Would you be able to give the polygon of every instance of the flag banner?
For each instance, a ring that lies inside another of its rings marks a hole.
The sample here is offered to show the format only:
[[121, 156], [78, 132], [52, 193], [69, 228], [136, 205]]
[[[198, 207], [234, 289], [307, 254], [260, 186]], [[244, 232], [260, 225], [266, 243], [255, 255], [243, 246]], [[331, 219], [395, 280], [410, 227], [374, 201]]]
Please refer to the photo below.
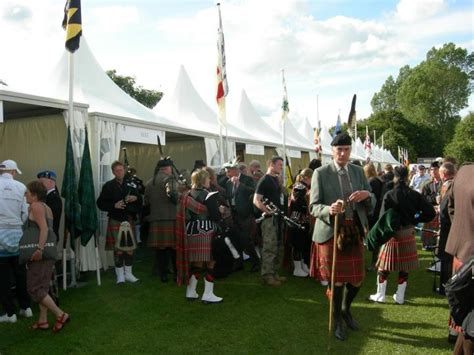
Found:
[[340, 114], [338, 114], [337, 120], [335, 128], [333, 135], [333, 138], [338, 134], [342, 132], [342, 126], [341, 121]]
[[282, 68], [282, 76], [283, 92], [282, 111], [282, 113], [281, 120], [284, 121], [288, 118], [289, 108], [287, 91], [286, 82], [284, 74], [284, 70]]
[[63, 21], [62, 25], [66, 32], [66, 36], [65, 47], [69, 52], [73, 53], [79, 48], [80, 40], [82, 33], [81, 6], [80, 0], [67, 0], [66, 3], [64, 12], [65, 12]]
[[320, 134], [320, 129], [318, 128], [314, 128], [313, 140], [315, 147], [315, 151], [319, 159], [321, 157], [322, 151], [321, 141]]
[[226, 64], [225, 45], [221, 14], [220, 9], [220, 3], [217, 4], [218, 9], [219, 21], [218, 31], [217, 50], [218, 54], [217, 67], [217, 92], [216, 97], [218, 108], [218, 115], [219, 121], [222, 126], [226, 126], [226, 119], [225, 98], [227, 95], [229, 90], [226, 71]]
[[81, 207], [81, 223], [82, 227], [81, 240], [81, 245], [86, 246], [90, 239], [94, 234], [98, 227], [98, 219], [95, 198], [95, 191], [94, 187], [92, 166], [89, 146], [87, 128], [85, 131], [85, 140], [78, 187], [78, 201]]
[[372, 153], [372, 145], [370, 140], [369, 131], [368, 133], [368, 128], [366, 125], [366, 135], [364, 143], [365, 154], [366, 162], [369, 163], [371, 159]]
[[350, 136], [351, 136], [354, 140], [356, 136], [356, 101], [357, 97], [355, 93], [352, 100], [351, 107], [348, 119], [348, 132]]
[[71, 136], [71, 128], [68, 127], [68, 133], [66, 147], [66, 160], [62, 186], [61, 195], [64, 199], [65, 228], [69, 232], [70, 236], [71, 247], [74, 248], [74, 240], [81, 235], [81, 215], [76, 182], [76, 176], [74, 162], [74, 157]]

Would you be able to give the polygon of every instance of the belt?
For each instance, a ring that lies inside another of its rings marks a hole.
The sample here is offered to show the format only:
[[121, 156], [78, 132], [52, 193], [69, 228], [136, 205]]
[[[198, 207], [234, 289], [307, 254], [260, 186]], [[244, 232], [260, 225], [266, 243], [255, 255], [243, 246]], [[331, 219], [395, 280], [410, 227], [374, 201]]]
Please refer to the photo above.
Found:
[[344, 219], [341, 224], [345, 226], [355, 226], [356, 224], [356, 223], [355, 219]]

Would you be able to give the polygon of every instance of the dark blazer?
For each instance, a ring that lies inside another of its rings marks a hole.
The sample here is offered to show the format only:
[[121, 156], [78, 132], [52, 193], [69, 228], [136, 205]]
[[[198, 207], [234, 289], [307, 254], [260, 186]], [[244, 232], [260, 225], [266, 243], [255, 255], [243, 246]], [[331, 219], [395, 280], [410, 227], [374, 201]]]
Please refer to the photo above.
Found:
[[454, 201], [454, 215], [445, 250], [448, 253], [458, 258], [461, 262], [466, 263], [474, 254], [474, 191], [474, 184], [471, 182], [474, 175], [474, 164], [463, 165], [455, 177], [449, 198]]
[[[254, 195], [256, 186], [253, 178], [243, 174], [240, 174], [239, 180], [239, 184], [234, 194], [233, 193], [233, 184], [229, 179], [225, 185], [226, 197], [228, 201], [230, 206], [232, 206], [237, 215], [241, 217], [247, 217], [253, 213], [253, 195]], [[233, 197], [235, 200], [235, 207], [231, 205]]]
[[447, 182], [448, 186], [446, 191], [441, 201], [439, 206], [440, 228], [439, 239], [438, 252], [438, 256], [443, 256], [445, 253], [445, 249], [449, 233], [451, 226], [451, 220], [448, 208], [449, 196], [451, 192], [452, 186], [452, 180]]
[[57, 189], [56, 187], [56, 189], [52, 191], [46, 196], [46, 200], [45, 202], [48, 207], [52, 210], [53, 218], [53, 230], [55, 233], [59, 241], [59, 229], [63, 206], [61, 198]]

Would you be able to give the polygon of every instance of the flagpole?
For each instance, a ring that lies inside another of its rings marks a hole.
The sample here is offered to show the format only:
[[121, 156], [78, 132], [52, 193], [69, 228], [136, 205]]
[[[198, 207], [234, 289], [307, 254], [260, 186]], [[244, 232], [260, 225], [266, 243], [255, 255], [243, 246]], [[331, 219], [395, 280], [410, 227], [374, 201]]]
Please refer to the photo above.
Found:
[[219, 132], [220, 150], [220, 154], [221, 160], [220, 158], [220, 163], [221, 167], [224, 163], [225, 161], [224, 153], [223, 142], [222, 128], [222, 125], [223, 124], [219, 123]]
[[373, 142], [375, 146], [376, 144], [376, 130], [374, 130], [373, 133], [374, 138], [374, 142]]
[[382, 153], [382, 161], [384, 164], [384, 137], [383, 133], [381, 137]]
[[[283, 156], [283, 160], [282, 181], [283, 185], [286, 186], [286, 159], [287, 161], [286, 154], [286, 129], [287, 111], [288, 107], [287, 96], [286, 84], [284, 74], [284, 69], [281, 69], [283, 86], [284, 86], [284, 100], [282, 110], [283, 110], [282, 115], [282, 140]], [[285, 99], [286, 101], [286, 108], [285, 105]]]
[[100, 267], [100, 260], [98, 246], [97, 234], [95, 232], [94, 235], [95, 250], [96, 264], [96, 268], [97, 282], [98, 286], [101, 286], [101, 282]]

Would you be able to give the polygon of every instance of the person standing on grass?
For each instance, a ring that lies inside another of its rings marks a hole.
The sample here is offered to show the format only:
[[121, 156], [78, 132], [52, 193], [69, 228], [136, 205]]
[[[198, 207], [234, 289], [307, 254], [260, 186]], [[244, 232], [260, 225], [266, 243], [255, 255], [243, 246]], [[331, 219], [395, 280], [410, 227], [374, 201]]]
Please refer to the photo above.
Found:
[[395, 185], [393, 189], [386, 193], [382, 203], [380, 214], [382, 219], [383, 214], [390, 209], [393, 209], [396, 214], [397, 223], [392, 225], [399, 225], [392, 238], [381, 247], [376, 265], [378, 269], [377, 284], [377, 292], [369, 296], [369, 300], [375, 302], [384, 303], [387, 284], [387, 279], [391, 271], [398, 271], [398, 284], [396, 293], [392, 296], [396, 304], [403, 304], [405, 300], [405, 292], [407, 287], [408, 271], [418, 268], [419, 264], [418, 260], [414, 226], [419, 223], [430, 221], [433, 219], [436, 213], [434, 207], [424, 199], [422, 195], [416, 191], [411, 189], [407, 186], [408, 182], [408, 169], [405, 167], [397, 167], [394, 169], [395, 179]]
[[176, 225], [176, 219], [177, 205], [179, 196], [178, 189], [178, 183], [172, 172], [172, 166], [173, 162], [169, 158], [159, 159], [156, 167], [154, 177], [147, 182], [145, 190], [145, 206], [149, 206], [150, 210], [147, 220], [150, 223], [147, 246], [155, 251], [155, 259], [153, 269], [153, 274], [157, 272], [160, 277], [162, 282], [168, 282], [168, 278], [167, 274], [170, 261], [172, 265], [175, 276], [176, 274]]
[[283, 158], [279, 157], [273, 157], [269, 162], [266, 175], [260, 179], [257, 185], [253, 201], [254, 205], [262, 212], [265, 217], [261, 223], [262, 242], [263, 241], [261, 256], [261, 274], [263, 283], [270, 286], [280, 286], [281, 282], [285, 282], [286, 278], [278, 275], [278, 270], [280, 266], [280, 259], [282, 244], [282, 232], [283, 224], [280, 216], [276, 215], [264, 205], [263, 198], [267, 199], [283, 211], [285, 198], [282, 185], [280, 184], [279, 177], [283, 169]]
[[[310, 198], [310, 212], [316, 219], [313, 235], [313, 241], [316, 245], [316, 270], [317, 278], [331, 283], [331, 278], [334, 243], [337, 243], [335, 275], [335, 286], [332, 292], [334, 308], [335, 329], [334, 334], [337, 339], [344, 341], [347, 337], [343, 324], [343, 319], [350, 329], [355, 330], [359, 328], [358, 324], [352, 316], [350, 309], [351, 305], [359, 290], [364, 277], [364, 252], [363, 239], [368, 229], [368, 211], [372, 210], [375, 203], [375, 196], [371, 192], [368, 182], [361, 167], [349, 163], [352, 140], [348, 133], [338, 133], [331, 142], [333, 159], [331, 163], [317, 169], [312, 175]], [[334, 240], [334, 229], [335, 217], [340, 214], [340, 221], [337, 241]], [[345, 204], [344, 210], [341, 201]]]
[[133, 236], [134, 230], [134, 221], [137, 213], [140, 209], [142, 205], [142, 197], [138, 192], [135, 185], [128, 183], [125, 179], [126, 169], [124, 164], [118, 161], [114, 161], [111, 166], [114, 178], [104, 184], [100, 195], [97, 201], [97, 205], [100, 210], [108, 212], [108, 221], [106, 241], [106, 250], [113, 250], [115, 262], [116, 280], [116, 284], [122, 284], [126, 281], [134, 283], [139, 280], [132, 274], [133, 256], [133, 249], [125, 251], [120, 248], [117, 244], [117, 240], [120, 236], [120, 231], [123, 225], [128, 235]]
[[22, 229], [23, 222], [26, 221], [28, 214], [27, 208], [28, 208], [25, 198], [26, 186], [20, 182], [15, 181], [16, 174], [22, 174], [14, 160], [6, 160], [0, 164], [0, 301], [3, 309], [0, 315], [0, 323], [13, 323], [17, 322], [17, 317], [15, 313], [15, 295], [12, 289], [16, 285], [16, 296], [18, 300], [20, 308], [20, 315], [27, 317], [32, 317], [32, 311], [30, 307], [30, 298], [27, 292], [26, 283], [26, 270], [25, 265], [19, 265], [19, 242], [23, 234]]

